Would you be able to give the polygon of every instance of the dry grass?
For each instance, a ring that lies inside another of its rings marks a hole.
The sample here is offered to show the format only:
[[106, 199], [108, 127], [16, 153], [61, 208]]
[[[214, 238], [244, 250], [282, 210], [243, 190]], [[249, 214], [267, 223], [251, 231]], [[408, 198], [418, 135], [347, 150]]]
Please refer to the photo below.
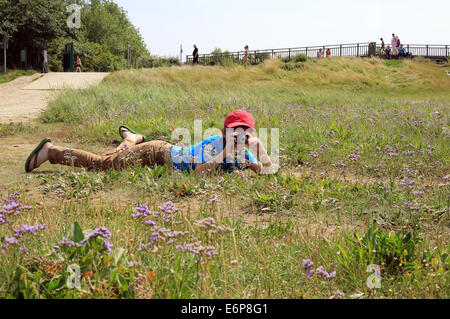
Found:
[[[126, 71], [119, 71], [104, 81], [108, 84], [132, 83], [139, 87], [155, 84], [170, 85], [176, 84], [186, 88], [195, 86], [210, 87], [233, 86], [237, 85], [244, 86], [251, 86], [268, 85], [272, 86], [319, 87], [335, 88], [340, 87], [351, 87], [355, 89], [367, 89], [388, 90], [401, 93], [414, 93], [421, 90], [429, 90], [435, 92], [445, 91], [450, 85], [450, 78], [442, 67], [428, 61], [415, 61], [405, 60], [398, 66], [393, 67], [385, 65], [384, 61], [377, 58], [366, 59], [356, 58], [332, 58], [320, 60], [311, 60], [305, 63], [303, 69], [297, 69], [293, 71], [286, 71], [280, 68], [283, 62], [276, 59], [268, 60], [264, 63], [255, 67], [236, 66], [232, 67], [197, 67], [187, 66], [157, 69], [136, 70], [132, 72]], [[276, 82], [269, 82], [275, 78]]]

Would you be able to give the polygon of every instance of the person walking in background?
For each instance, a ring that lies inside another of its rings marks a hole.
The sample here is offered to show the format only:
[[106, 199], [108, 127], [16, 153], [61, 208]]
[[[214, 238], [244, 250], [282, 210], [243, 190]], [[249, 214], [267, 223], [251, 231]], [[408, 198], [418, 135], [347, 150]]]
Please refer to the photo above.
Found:
[[81, 72], [82, 63], [80, 58], [78, 54], [76, 57], [75, 67], [76, 65], [76, 72]]
[[248, 60], [249, 52], [249, 48], [247, 44], [244, 48], [244, 63], [248, 63], [249, 59]]
[[383, 54], [385, 50], [385, 46], [384, 39], [382, 38], [380, 38], [381, 43], [380, 54], [381, 55]]
[[331, 56], [331, 50], [328, 48], [327, 47], [326, 54], [326, 58], [332, 57]]
[[45, 73], [49, 72], [47, 70], [47, 62], [44, 50], [42, 50], [41, 53], [41, 73]]
[[397, 39], [394, 33], [392, 35], [391, 43], [392, 51], [392, 55], [398, 55], [397, 44]]
[[400, 40], [398, 36], [396, 36], [396, 42], [397, 52], [400, 48], [401, 44]]
[[194, 43], [193, 60], [193, 65], [198, 64], [199, 64], [199, 55], [197, 46]]

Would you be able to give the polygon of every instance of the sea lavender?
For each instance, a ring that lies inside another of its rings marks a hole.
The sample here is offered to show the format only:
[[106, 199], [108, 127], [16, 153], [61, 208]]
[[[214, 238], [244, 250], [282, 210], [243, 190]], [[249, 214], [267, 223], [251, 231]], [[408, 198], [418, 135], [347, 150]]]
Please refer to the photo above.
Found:
[[37, 232], [45, 229], [47, 225], [42, 225], [30, 226], [23, 224], [22, 224], [20, 228], [14, 230], [14, 237], [16, 237], [18, 239], [22, 237], [23, 235], [28, 234], [35, 235], [36, 233]]
[[232, 228], [225, 226], [220, 226], [216, 225], [215, 220], [214, 218], [210, 217], [197, 221], [195, 224], [200, 228], [206, 230], [211, 233], [222, 232], [232, 232], [233, 230]]
[[334, 271], [330, 274], [324, 270], [323, 271], [323, 266], [320, 266], [320, 267], [316, 269], [316, 274], [323, 277], [327, 279], [334, 278], [336, 275], [336, 271]]
[[307, 270], [312, 267], [313, 267], [314, 263], [309, 259], [303, 259], [302, 262], [302, 268], [303, 270]]
[[81, 241], [81, 244], [85, 244], [87, 242], [92, 238], [102, 237], [103, 238], [110, 238], [111, 236], [111, 232], [107, 229], [109, 228], [102, 226], [104, 227], [96, 228], [95, 228], [93, 232], [89, 233], [83, 241]]
[[105, 248], [107, 251], [108, 255], [110, 255], [112, 251], [113, 244], [109, 242], [106, 240], [104, 240], [102, 244]]

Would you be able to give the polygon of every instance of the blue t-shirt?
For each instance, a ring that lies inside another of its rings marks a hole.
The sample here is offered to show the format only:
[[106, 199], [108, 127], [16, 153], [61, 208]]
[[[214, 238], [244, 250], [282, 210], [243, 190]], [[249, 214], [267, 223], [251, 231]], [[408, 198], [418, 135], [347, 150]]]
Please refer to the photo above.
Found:
[[[188, 171], [189, 170], [195, 170], [197, 164], [211, 163], [217, 155], [223, 151], [224, 147], [224, 140], [222, 136], [215, 135], [208, 138], [198, 144], [186, 147], [172, 145], [171, 152], [171, 158], [175, 169]], [[233, 163], [227, 163], [226, 159], [220, 164], [220, 168], [229, 172], [235, 169], [245, 169], [247, 165], [245, 164], [252, 164], [257, 162], [256, 158], [246, 147], [242, 150], [246, 154], [237, 154], [237, 157]]]

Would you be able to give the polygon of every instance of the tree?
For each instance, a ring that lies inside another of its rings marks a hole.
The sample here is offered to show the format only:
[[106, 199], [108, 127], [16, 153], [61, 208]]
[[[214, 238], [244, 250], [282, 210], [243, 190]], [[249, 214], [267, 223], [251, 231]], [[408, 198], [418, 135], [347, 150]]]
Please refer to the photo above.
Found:
[[6, 37], [10, 38], [15, 31], [16, 33], [18, 26], [18, 20], [17, 11], [15, 11], [12, 5], [12, 0], [0, 0], [0, 38]]
[[111, 53], [117, 56], [127, 57], [128, 45], [131, 45], [133, 61], [142, 55], [148, 55], [149, 53], [138, 30], [132, 25], [124, 9], [119, 7], [116, 3], [106, 0], [92, 0], [91, 3], [85, 6], [82, 12], [83, 25], [82, 29], [84, 37], [90, 42], [92, 42], [107, 46]]
[[[128, 48], [131, 44], [133, 61], [137, 61], [140, 56], [150, 55], [139, 32], [131, 23], [125, 10], [112, 1], [106, 0], [92, 0], [88, 1], [80, 0], [0, 0], [0, 36], [6, 36], [10, 38], [10, 47], [8, 52], [10, 65], [19, 65], [20, 50], [27, 47], [29, 65], [37, 66], [39, 62], [39, 51], [46, 48], [49, 52], [50, 66], [58, 71], [62, 62], [62, 52], [65, 43], [74, 42], [76, 50], [87, 63], [83, 63], [86, 70], [111, 71], [125, 67]], [[66, 5], [74, 3], [78, 4], [82, 7], [81, 16], [82, 25], [80, 29], [69, 29], [66, 24], [68, 16]]]

